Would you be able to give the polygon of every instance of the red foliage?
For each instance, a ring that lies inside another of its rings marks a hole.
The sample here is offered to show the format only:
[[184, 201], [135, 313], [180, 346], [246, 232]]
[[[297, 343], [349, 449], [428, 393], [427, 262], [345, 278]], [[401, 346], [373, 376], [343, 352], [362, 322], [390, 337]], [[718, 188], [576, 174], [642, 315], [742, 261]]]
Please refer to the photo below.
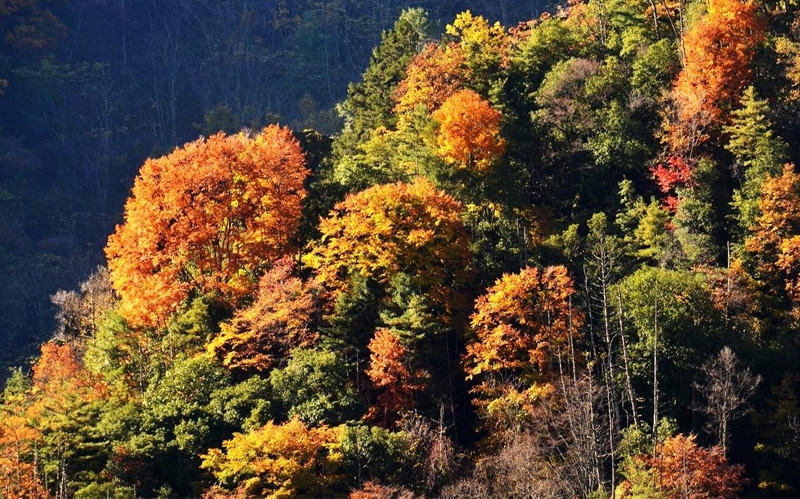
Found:
[[414, 371], [409, 365], [409, 353], [396, 336], [386, 329], [378, 329], [367, 347], [370, 351], [370, 367], [366, 372], [375, 387], [381, 391], [378, 396], [377, 404], [371, 408], [367, 418], [375, 420], [379, 419], [383, 425], [388, 426], [394, 424], [401, 413], [413, 409], [415, 405], [414, 393], [424, 388], [420, 383], [425, 377], [426, 373], [422, 370]]
[[661, 192], [667, 196], [663, 201], [664, 207], [668, 209], [671, 213], [675, 213], [678, 207], [679, 201], [676, 195], [676, 190], [680, 188], [686, 188], [694, 186], [693, 170], [689, 162], [680, 157], [670, 156], [667, 160], [666, 165], [660, 163], [650, 169], [652, 175], [658, 185]]

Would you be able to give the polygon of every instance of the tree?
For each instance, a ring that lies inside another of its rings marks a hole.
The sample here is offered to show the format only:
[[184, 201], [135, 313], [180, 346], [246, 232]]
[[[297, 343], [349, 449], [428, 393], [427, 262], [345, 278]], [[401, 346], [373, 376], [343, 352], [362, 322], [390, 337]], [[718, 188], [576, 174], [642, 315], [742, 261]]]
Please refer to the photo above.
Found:
[[310, 425], [325, 424], [335, 424], [352, 419], [360, 408], [355, 388], [349, 377], [350, 369], [343, 356], [331, 350], [295, 348], [285, 368], [272, 370], [269, 377], [274, 403], [289, 417], [298, 416], [305, 423]]
[[109, 239], [106, 251], [112, 283], [122, 299], [120, 311], [134, 325], [160, 325], [193, 290], [217, 293], [234, 302], [254, 289], [258, 273], [290, 250], [301, 212], [301, 202], [305, 195], [303, 184], [308, 172], [300, 145], [288, 129], [270, 125], [253, 138], [241, 133], [234, 136], [218, 135], [191, 143], [167, 156], [146, 162], [135, 182], [132, 195], [126, 205], [126, 220]]
[[786, 164], [782, 176], [767, 178], [763, 185], [759, 205], [760, 214], [756, 219], [755, 224], [751, 229], [752, 233], [745, 243], [745, 248], [754, 258], [758, 278], [766, 284], [781, 283], [790, 298], [795, 301], [800, 300], [800, 235], [800, 175], [794, 172], [794, 166]]
[[702, 369], [705, 379], [693, 385], [704, 399], [700, 409], [711, 418], [709, 426], [716, 435], [718, 444], [721, 446], [723, 455], [727, 454], [730, 437], [729, 423], [747, 414], [750, 410], [747, 403], [754, 393], [761, 380], [760, 375], [753, 375], [749, 369], [740, 370], [738, 358], [728, 346], [722, 348], [716, 357], [710, 359], [703, 364]]
[[660, 486], [671, 492], [670, 496], [674, 498], [686, 497], [703, 498], [734, 498], [739, 496], [742, 486], [743, 466], [729, 464], [722, 451], [718, 446], [708, 450], [696, 445], [694, 436], [676, 435], [657, 447], [650, 465], [660, 472]]
[[446, 34], [457, 41], [459, 49], [463, 54], [468, 80], [477, 90], [486, 93], [490, 90], [493, 81], [501, 78], [503, 64], [507, 57], [509, 39], [502, 25], [498, 22], [492, 25], [482, 16], [475, 16], [468, 10], [457, 15], [453, 23], [446, 26]]
[[506, 274], [477, 300], [471, 322], [476, 337], [468, 344], [464, 360], [467, 378], [477, 381], [471, 392], [476, 395], [474, 403], [485, 416], [492, 417], [496, 425], [504, 406], [519, 404], [523, 414], [538, 398], [550, 394], [556, 373], [567, 368], [562, 362], [576, 359], [572, 348], [583, 321], [581, 313], [572, 310], [571, 296], [576, 292], [565, 268], [558, 266], [540, 270], [531, 266], [516, 274]]
[[434, 188], [433, 183], [419, 176], [411, 183], [397, 183], [373, 187], [354, 195], [350, 195], [333, 210], [328, 218], [322, 220], [320, 224], [321, 239], [303, 258], [303, 262], [315, 271], [334, 299], [349, 286], [349, 274], [357, 274], [387, 286], [398, 273], [403, 272], [409, 275], [412, 283], [427, 295], [433, 304], [450, 313], [460, 297], [459, 286], [466, 282], [470, 273], [470, 260], [468, 236], [459, 215], [462, 208], [460, 203], [447, 194]]
[[207, 345], [207, 350], [218, 358], [227, 369], [245, 371], [267, 371], [287, 358], [295, 348], [311, 347], [318, 338], [311, 325], [318, 311], [317, 284], [312, 281], [305, 281], [292, 275], [295, 264], [287, 258], [278, 261], [260, 280], [255, 302], [250, 306], [237, 312], [231, 321], [222, 324], [220, 333]]
[[297, 416], [282, 425], [269, 422], [258, 430], [245, 434], [237, 433], [223, 444], [223, 449], [211, 449], [203, 457], [202, 468], [210, 471], [219, 483], [208, 492], [215, 497], [261, 496], [272, 499], [299, 496], [325, 496], [327, 490], [336, 483], [342, 460], [339, 438], [342, 428], [330, 428], [324, 425], [317, 427], [308, 427]]
[[[391, 30], [384, 32], [381, 38], [381, 44], [373, 50], [369, 65], [360, 82], [349, 84], [347, 98], [340, 110], [345, 116], [345, 134], [336, 140], [337, 155], [341, 154], [340, 147], [354, 139], [364, 139], [366, 134], [381, 126], [389, 127], [394, 124], [393, 108], [394, 104], [392, 98], [396, 87], [405, 76], [407, 67], [412, 58], [416, 56], [423, 41], [430, 36], [430, 28], [427, 14], [422, 8], [411, 8], [403, 11]], [[354, 136], [344, 138], [350, 133]]]
[[746, 233], [755, 222], [758, 215], [758, 200], [760, 196], [762, 184], [768, 175], [774, 176], [780, 174], [781, 166], [785, 163], [787, 156], [787, 147], [780, 137], [774, 135], [773, 126], [768, 117], [770, 109], [767, 101], [759, 99], [752, 85], [746, 89], [742, 97], [740, 107], [732, 112], [731, 123], [722, 129], [730, 137], [726, 149], [735, 156], [734, 172], [742, 185], [734, 194], [733, 204], [737, 211], [737, 218], [741, 231]]
[[110, 311], [114, 305], [114, 297], [108, 270], [104, 267], [98, 266], [88, 279], [81, 284], [79, 291], [68, 291], [60, 290], [51, 297], [51, 302], [59, 308], [56, 315], [58, 336], [63, 339], [80, 336], [90, 337], [97, 333], [106, 313]]
[[711, 0], [708, 5], [708, 13], [693, 25], [683, 39], [684, 65], [675, 82], [674, 97], [677, 108], [677, 122], [671, 125], [670, 133], [674, 147], [686, 157], [693, 157], [695, 148], [706, 139], [711, 128], [727, 120], [728, 113], [737, 105], [742, 92], [752, 80], [753, 74], [752, 62], [757, 47], [763, 41], [765, 24], [758, 16], [758, 5], [751, 1], [731, 0]]
[[7, 382], [0, 405], [0, 494], [7, 499], [23, 499], [27, 497], [35, 497], [50, 498], [50, 494], [42, 482], [37, 450], [41, 443], [41, 431], [30, 419], [30, 383], [22, 374], [21, 370], [17, 370]]
[[654, 357], [657, 357], [658, 391], [669, 396], [660, 398], [659, 411], [668, 410], [672, 415], [688, 410], [692, 400], [691, 384], [694, 379], [697, 368], [711, 354], [716, 352], [725, 330], [723, 312], [716, 302], [709, 284], [703, 275], [689, 271], [643, 267], [619, 282], [611, 292], [611, 296], [618, 296], [623, 308], [626, 329], [629, 338], [630, 370], [638, 394], [647, 393], [648, 389], [653, 390]]
[[466, 83], [466, 73], [464, 56], [456, 43], [443, 45], [431, 43], [418, 55], [412, 59], [406, 71], [406, 77], [400, 82], [395, 95], [396, 104], [395, 112], [400, 115], [412, 111], [418, 106], [423, 106], [430, 111], [436, 110], [452, 95]]
[[503, 155], [505, 148], [505, 142], [500, 136], [500, 123], [502, 115], [476, 93], [470, 90], [462, 90], [449, 97], [438, 110], [433, 113], [433, 117], [439, 124], [437, 139], [439, 147], [438, 153], [441, 157], [463, 169], [474, 170], [479, 173], [485, 172], [491, 169], [493, 160]]
[[424, 387], [421, 383], [427, 375], [423, 370], [414, 370], [411, 366], [410, 352], [401, 344], [399, 338], [386, 329], [378, 329], [368, 346], [370, 353], [370, 367], [366, 371], [375, 388], [381, 390], [378, 396], [377, 405], [370, 408], [369, 419], [379, 419], [385, 426], [393, 425], [401, 413], [412, 410], [415, 406], [414, 393], [422, 390]]

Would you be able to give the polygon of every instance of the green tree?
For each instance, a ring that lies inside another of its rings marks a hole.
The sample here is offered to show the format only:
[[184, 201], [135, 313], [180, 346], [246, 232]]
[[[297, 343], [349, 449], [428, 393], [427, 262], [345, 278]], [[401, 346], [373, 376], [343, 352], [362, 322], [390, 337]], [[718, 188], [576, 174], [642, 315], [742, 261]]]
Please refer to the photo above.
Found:
[[770, 108], [767, 101], [759, 99], [753, 86], [746, 88], [741, 100], [740, 108], [732, 112], [732, 119], [730, 124], [723, 129], [730, 138], [725, 148], [735, 156], [734, 172], [740, 183], [740, 188], [735, 191], [732, 204], [736, 212], [735, 217], [738, 223], [739, 235], [741, 237], [748, 233], [759, 214], [758, 201], [763, 183], [768, 175], [776, 176], [781, 173], [783, 165], [787, 160], [787, 147], [783, 140], [774, 133], [774, 128], [769, 118]]
[[288, 419], [297, 416], [308, 425], [331, 424], [338, 424], [356, 417], [359, 412], [359, 405], [355, 388], [351, 382], [349, 375], [350, 368], [343, 358], [331, 350], [319, 349], [295, 349], [292, 354], [285, 368], [272, 370], [269, 378], [274, 402]]

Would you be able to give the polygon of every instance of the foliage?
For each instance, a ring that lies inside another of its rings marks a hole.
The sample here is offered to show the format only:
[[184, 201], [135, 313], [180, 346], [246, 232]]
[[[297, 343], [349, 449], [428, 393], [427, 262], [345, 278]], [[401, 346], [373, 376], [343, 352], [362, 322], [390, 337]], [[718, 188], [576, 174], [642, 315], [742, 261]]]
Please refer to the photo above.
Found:
[[161, 324], [193, 290], [217, 292], [227, 297], [238, 297], [254, 289], [255, 277], [259, 271], [288, 252], [299, 220], [302, 200], [305, 194], [303, 183], [308, 173], [299, 144], [288, 129], [271, 126], [252, 138], [242, 133], [234, 136], [218, 135], [191, 143], [168, 156], [145, 162], [126, 207], [126, 220], [109, 239], [107, 251], [112, 282], [122, 299], [121, 312], [131, 323], [147, 325]]
[[752, 80], [753, 70], [751, 63], [758, 45], [763, 41], [765, 24], [758, 16], [756, 3], [737, 0], [714, 0], [708, 3], [708, 13], [693, 25], [682, 41], [684, 67], [675, 82], [674, 96], [677, 106], [678, 122], [671, 131], [673, 144], [684, 154], [692, 155], [694, 147], [706, 139], [711, 127], [721, 120], [725, 120], [727, 115], [738, 102], [742, 92]]
[[746, 250], [753, 255], [757, 266], [758, 277], [772, 283], [783, 282], [785, 290], [792, 300], [800, 299], [800, 281], [798, 281], [798, 250], [800, 246], [798, 236], [800, 217], [798, 210], [798, 194], [800, 194], [800, 176], [794, 172], [794, 166], [786, 164], [781, 176], [767, 179], [763, 184], [759, 207], [760, 213], [752, 229], [752, 236], [746, 240]]
[[220, 333], [207, 346], [207, 350], [218, 358], [224, 366], [232, 370], [267, 371], [275, 365], [280, 363], [296, 348], [309, 347], [317, 340], [311, 324], [318, 308], [315, 293], [316, 285], [293, 276], [294, 264], [290, 259], [281, 259], [260, 279], [256, 300], [252, 305], [237, 312], [231, 321], [222, 324]]
[[439, 147], [438, 154], [448, 161], [456, 164], [458, 168], [472, 169], [480, 172], [490, 169], [493, 160], [503, 155], [505, 148], [504, 140], [498, 136], [501, 114], [474, 92], [469, 90], [462, 90], [450, 96], [432, 116], [439, 124], [437, 139]]
[[273, 369], [269, 378], [273, 399], [289, 418], [297, 416], [308, 425], [335, 424], [354, 418], [359, 407], [359, 403], [356, 392], [348, 376], [349, 367], [341, 356], [331, 350], [298, 348], [293, 351], [284, 369]]
[[[548, 394], [558, 366], [570, 361], [572, 336], [582, 325], [583, 318], [580, 312], [571, 310], [571, 297], [574, 293], [573, 284], [564, 267], [551, 267], [541, 270], [529, 267], [516, 274], [506, 274], [490, 288], [487, 294], [477, 300], [471, 323], [477, 337], [467, 345], [467, 352], [464, 360], [468, 379], [474, 379], [478, 382], [472, 390], [476, 397], [475, 404], [489, 417], [498, 418], [497, 412], [509, 405], [518, 407], [523, 413], [540, 397]], [[506, 381], [511, 375], [513, 382]]]
[[215, 497], [235, 497], [241, 495], [258, 495], [271, 498], [289, 497], [297, 495], [320, 495], [335, 483], [342, 459], [341, 449], [338, 441], [341, 428], [307, 427], [297, 416], [284, 424], [277, 425], [270, 421], [258, 430], [245, 434], [235, 434], [233, 438], [223, 443], [224, 450], [212, 449], [203, 456], [202, 467], [212, 472], [220, 484], [209, 492]]
[[739, 466], [730, 465], [719, 447], [705, 449], [695, 444], [695, 437], [679, 434], [658, 444], [652, 457], [640, 457], [638, 462], [632, 462], [625, 472], [634, 480], [623, 483], [617, 491], [616, 497], [652, 497], [648, 493], [656, 493], [655, 497], [678, 498], [682, 497], [705, 498], [731, 498], [738, 497], [741, 490], [743, 469]]
[[370, 353], [370, 366], [366, 373], [376, 388], [382, 391], [378, 394], [377, 404], [371, 408], [368, 416], [372, 419], [379, 420], [385, 425], [392, 425], [401, 413], [412, 410], [415, 406], [414, 393], [423, 389], [422, 382], [426, 374], [422, 371], [415, 371], [409, 367], [409, 353], [400, 342], [399, 337], [384, 329], [378, 329], [368, 346]]
[[304, 263], [316, 271], [320, 279], [336, 298], [347, 286], [347, 274], [354, 273], [376, 280], [383, 285], [389, 284], [392, 278], [400, 272], [408, 273], [414, 285], [429, 292], [432, 302], [450, 312], [458, 296], [458, 289], [451, 287], [467, 281], [469, 270], [468, 237], [459, 216], [461, 204], [423, 178], [417, 178], [411, 183], [396, 183], [370, 188], [339, 203], [329, 217], [320, 222], [321, 240], [303, 259]]

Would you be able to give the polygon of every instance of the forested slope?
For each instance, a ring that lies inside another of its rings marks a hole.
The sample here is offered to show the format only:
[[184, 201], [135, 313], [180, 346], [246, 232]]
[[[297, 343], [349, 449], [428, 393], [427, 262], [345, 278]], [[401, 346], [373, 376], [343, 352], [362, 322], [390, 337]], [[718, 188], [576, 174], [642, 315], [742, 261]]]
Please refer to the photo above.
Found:
[[329, 135], [341, 129], [341, 118], [333, 106], [344, 98], [348, 84], [359, 79], [383, 31], [391, 27], [403, 8], [417, 6], [427, 7], [435, 36], [459, 11], [469, 8], [510, 25], [537, 15], [551, 4], [537, 0], [480, 1], [476, 0], [325, 0], [215, 1], [202, 0], [5, 0], [0, 6], [0, 310], [0, 369], [20, 363], [36, 352], [35, 342], [44, 340], [53, 328], [51, 295], [61, 288], [74, 288], [101, 262], [106, 238], [121, 217], [121, 209], [136, 173], [146, 157], [157, 157], [190, 140], [222, 130], [229, 132], [280, 122], [301, 130], [309, 126]]
[[[527, 8], [461, 12], [437, 29], [440, 4], [404, 10], [382, 35], [363, 76], [350, 85], [335, 114], [327, 109], [337, 95], [324, 96], [328, 78], [341, 93], [352, 68], [339, 58], [335, 76], [294, 64], [295, 76], [263, 80], [289, 89], [253, 121], [244, 100], [259, 98], [244, 79], [208, 89], [210, 108], [196, 90], [174, 112], [201, 117], [195, 130], [156, 126], [135, 140], [144, 150], [132, 190], [119, 170], [108, 170], [108, 181], [125, 197], [124, 217], [102, 220], [89, 210], [80, 226], [109, 231], [101, 239], [107, 261], [74, 290], [56, 293], [55, 328], [37, 330], [48, 339], [31, 369], [13, 370], [0, 405], [0, 494], [7, 497], [315, 497], [386, 498], [627, 497], [797, 497], [799, 460], [800, 186], [796, 124], [800, 109], [800, 5], [736, 0], [658, 2], [577, 0], [519, 24], [509, 21]], [[198, 65], [191, 84], [202, 85], [201, 73], [236, 77], [229, 60], [248, 59], [247, 42], [223, 57]], [[16, 140], [9, 164], [31, 171], [38, 155]], [[8, 188], [2, 201], [21, 210], [3, 212], [7, 220], [28, 221], [16, 192]], [[170, 117], [169, 108], [149, 104], [130, 116]], [[104, 94], [81, 76], [74, 84], [96, 98]], [[192, 28], [193, 35], [222, 21], [221, 13]], [[40, 210], [59, 199], [40, 191]], [[73, 176], [75, 188], [85, 192], [88, 181]]]

